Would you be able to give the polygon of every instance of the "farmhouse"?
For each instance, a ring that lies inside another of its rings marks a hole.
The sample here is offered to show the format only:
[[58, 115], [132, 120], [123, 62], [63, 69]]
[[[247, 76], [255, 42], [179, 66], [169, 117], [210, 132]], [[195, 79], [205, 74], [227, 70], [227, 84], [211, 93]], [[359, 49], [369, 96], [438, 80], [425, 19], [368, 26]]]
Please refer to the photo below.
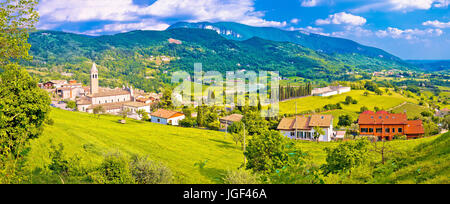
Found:
[[172, 125], [176, 126], [179, 125], [179, 121], [185, 119], [185, 115], [182, 113], [181, 113], [174, 111], [162, 109], [159, 109], [151, 114], [151, 122], [166, 125]]
[[378, 140], [386, 139], [387, 140], [392, 140], [394, 136], [399, 135], [406, 135], [408, 139], [418, 138], [423, 136], [424, 132], [422, 121], [418, 120], [414, 121], [408, 121], [406, 113], [394, 114], [389, 113], [385, 111], [380, 111], [375, 113], [371, 111], [366, 111], [361, 114], [359, 118], [358, 123], [360, 127], [360, 134], [364, 136], [374, 136], [378, 137]]
[[314, 127], [319, 127], [324, 130], [325, 134], [319, 137], [319, 141], [327, 142], [331, 141], [331, 137], [333, 136], [333, 115], [313, 115], [311, 116], [297, 116], [294, 118], [283, 118], [279, 124], [277, 129], [284, 135], [292, 139], [307, 140], [314, 140]]
[[324, 97], [328, 96], [337, 95], [344, 93], [349, 92], [351, 91], [351, 87], [335, 86], [327, 86], [329, 87], [320, 88], [316, 88], [312, 90], [312, 95], [315, 96], [320, 96]]
[[220, 123], [220, 127], [221, 129], [225, 129], [229, 126], [236, 122], [240, 122], [243, 118], [243, 115], [239, 114], [233, 114], [228, 116], [227, 116], [219, 119]]

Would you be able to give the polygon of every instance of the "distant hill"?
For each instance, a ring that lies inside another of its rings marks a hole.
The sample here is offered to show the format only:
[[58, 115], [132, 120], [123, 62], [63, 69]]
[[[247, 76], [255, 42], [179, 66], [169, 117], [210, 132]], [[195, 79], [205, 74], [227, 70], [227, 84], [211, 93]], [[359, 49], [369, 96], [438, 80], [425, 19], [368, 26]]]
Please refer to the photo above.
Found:
[[180, 22], [169, 27], [168, 29], [183, 28], [195, 28], [213, 30], [215, 31], [225, 38], [235, 40], [246, 40], [254, 37], [258, 37], [263, 39], [280, 42], [292, 42], [317, 51], [329, 54], [352, 54], [354, 53], [373, 58], [378, 58], [395, 61], [403, 63], [401, 59], [380, 49], [372, 47], [365, 46], [350, 40], [339, 38], [325, 36], [302, 31], [287, 31], [270, 27], [254, 27], [232, 22], [208, 23], [210, 22], [192, 23]]
[[450, 71], [450, 60], [407, 60], [405, 61], [416, 66], [425, 71]]
[[[170, 71], [183, 70], [193, 73], [193, 63], [202, 63], [205, 71], [213, 70], [222, 72], [242, 69], [260, 71], [279, 71], [282, 76], [297, 76], [309, 79], [322, 79], [328, 81], [338, 80], [346, 72], [357, 70], [365, 70], [369, 72], [386, 69], [414, 69], [414, 67], [378, 49], [362, 46], [352, 41], [315, 35], [309, 35], [318, 39], [330, 39], [325, 41], [309, 39], [304, 41], [318, 46], [321, 42], [328, 45], [339, 41], [333, 49], [337, 51], [338, 43], [348, 43], [350, 48], [341, 47], [342, 52], [336, 52], [317, 50], [297, 43], [268, 40], [258, 36], [246, 37], [240, 40], [227, 39], [215, 31], [206, 29], [178, 28], [172, 28], [165, 31], [138, 31], [95, 37], [55, 31], [40, 31], [31, 33], [29, 40], [32, 46], [30, 51], [34, 58], [33, 62], [25, 64], [40, 74], [47, 73], [47, 77], [57, 77], [56, 73], [63, 72], [74, 73], [76, 79], [87, 83], [90, 64], [94, 61], [99, 65], [104, 78], [111, 79], [110, 81], [102, 80], [103, 85], [120, 86], [125, 82], [145, 90], [152, 90], [156, 89], [169, 80], [161, 78]], [[352, 46], [361, 53], [351, 52]], [[377, 55], [383, 53], [383, 58]], [[148, 82], [149, 77], [154, 80]], [[375, 55], [379, 57], [369, 57]], [[309, 36], [305, 34], [301, 36]]]

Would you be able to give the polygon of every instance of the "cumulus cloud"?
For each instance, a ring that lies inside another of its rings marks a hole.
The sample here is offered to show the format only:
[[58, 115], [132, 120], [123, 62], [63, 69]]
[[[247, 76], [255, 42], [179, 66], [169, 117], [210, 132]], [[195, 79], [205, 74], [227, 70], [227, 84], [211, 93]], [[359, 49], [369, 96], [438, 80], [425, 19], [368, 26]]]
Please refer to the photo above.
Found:
[[405, 39], [409, 40], [413, 39], [417, 39], [417, 37], [432, 37], [441, 36], [443, 33], [443, 31], [439, 29], [423, 29], [425, 30], [417, 29], [408, 29], [402, 30], [397, 28], [389, 27], [385, 30], [378, 30], [376, 33], [377, 36], [382, 38], [384, 37], [388, 37], [396, 39]]
[[318, 5], [321, 1], [322, 0], [304, 0], [301, 2], [301, 6], [304, 7], [314, 7]]
[[340, 12], [329, 16], [327, 19], [320, 19], [316, 20], [316, 25], [339, 24], [344, 24], [358, 26], [364, 25], [367, 21], [366, 19], [360, 16], [353, 15], [345, 12]]
[[352, 12], [358, 13], [362, 12], [366, 12], [370, 10], [379, 10], [394, 11], [398, 11], [407, 12], [415, 10], [427, 10], [433, 7], [440, 8], [447, 8], [450, 3], [450, 0], [384, 0], [382, 1], [377, 1], [376, 3], [368, 4], [352, 10]]
[[300, 19], [294, 18], [292, 19], [291, 19], [290, 23], [293, 24], [298, 24], [300, 21]]
[[435, 21], [427, 21], [421, 24], [425, 26], [430, 26], [440, 28], [450, 28], [450, 22], [444, 23], [446, 22], [441, 22], [437, 20], [433, 20]]
[[[168, 26], [164, 22], [168, 19], [179, 19], [183, 21], [193, 22], [208, 21], [230, 21], [255, 26], [285, 27], [288, 23], [284, 22], [264, 20], [264, 12], [256, 11], [254, 7], [254, 0], [205, 0], [201, 1], [195, 0], [158, 0], [148, 6], [140, 6], [135, 4], [133, 0], [94, 0], [42, 0], [39, 5], [38, 10], [41, 16], [41, 23], [38, 27], [46, 25], [55, 25], [69, 22], [112, 21], [102, 29], [97, 29], [97, 31], [124, 31], [119, 28], [126, 30], [134, 28], [137, 29], [161, 29]], [[142, 18], [151, 19], [146, 22], [141, 21]]]

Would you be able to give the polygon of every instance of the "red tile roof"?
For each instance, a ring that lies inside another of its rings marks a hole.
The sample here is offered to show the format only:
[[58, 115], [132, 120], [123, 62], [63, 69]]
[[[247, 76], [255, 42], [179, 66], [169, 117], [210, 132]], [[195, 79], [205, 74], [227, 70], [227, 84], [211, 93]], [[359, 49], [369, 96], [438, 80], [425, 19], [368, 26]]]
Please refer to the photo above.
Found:
[[423, 124], [421, 120], [414, 120], [412, 121], [408, 121], [407, 124], [408, 124], [406, 129], [406, 133], [407, 135], [412, 134], [424, 134], [424, 129]]
[[407, 115], [403, 113], [397, 114], [391, 114], [385, 111], [380, 111], [376, 113], [371, 113], [366, 111], [360, 115], [358, 122], [360, 125], [363, 124], [407, 124]]
[[327, 127], [331, 126], [333, 118], [333, 116], [331, 115], [311, 115], [313, 116], [306, 117], [302, 116], [298, 116], [294, 119], [295, 118], [283, 118], [279, 124], [277, 129], [280, 130], [296, 130], [294, 129], [303, 130], [311, 130], [312, 128], [317, 126], [322, 127]]
[[182, 116], [185, 114], [174, 111], [162, 109], [160, 109], [155, 112], [151, 113], [151, 116], [156, 117], [168, 119], [176, 117]]

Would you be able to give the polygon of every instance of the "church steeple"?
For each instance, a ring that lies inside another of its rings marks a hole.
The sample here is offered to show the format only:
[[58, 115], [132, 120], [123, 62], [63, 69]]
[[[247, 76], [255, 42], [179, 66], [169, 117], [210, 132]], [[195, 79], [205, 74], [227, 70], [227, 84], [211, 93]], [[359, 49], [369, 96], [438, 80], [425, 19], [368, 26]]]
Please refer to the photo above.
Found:
[[90, 90], [91, 94], [99, 93], [98, 92], [99, 87], [98, 82], [98, 71], [95, 62], [94, 62], [91, 69], [90, 74]]

